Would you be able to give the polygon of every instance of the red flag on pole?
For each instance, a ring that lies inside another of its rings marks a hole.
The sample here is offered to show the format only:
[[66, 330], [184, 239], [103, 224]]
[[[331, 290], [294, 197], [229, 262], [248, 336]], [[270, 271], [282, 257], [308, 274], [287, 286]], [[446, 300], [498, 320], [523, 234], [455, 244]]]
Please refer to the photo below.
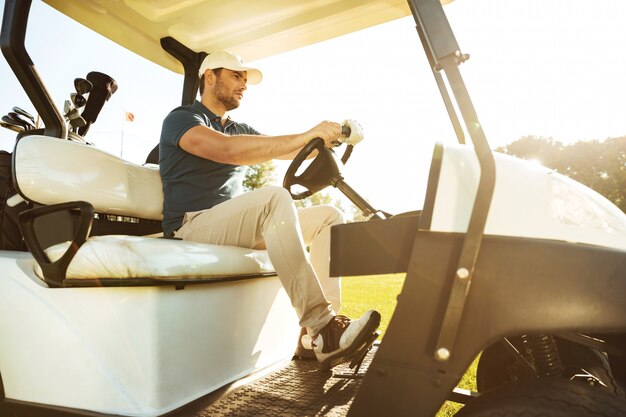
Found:
[[129, 122], [133, 122], [135, 117], [133, 113], [131, 112], [125, 111], [125, 121]]

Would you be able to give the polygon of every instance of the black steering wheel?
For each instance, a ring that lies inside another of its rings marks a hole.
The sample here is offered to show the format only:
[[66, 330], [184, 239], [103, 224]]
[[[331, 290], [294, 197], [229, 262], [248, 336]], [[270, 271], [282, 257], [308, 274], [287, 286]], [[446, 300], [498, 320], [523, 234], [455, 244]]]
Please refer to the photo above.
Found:
[[[283, 187], [287, 189], [294, 200], [304, 199], [334, 183], [342, 178], [339, 169], [337, 157], [335, 153], [332, 149], [325, 147], [324, 141], [320, 138], [315, 138], [302, 148], [293, 160], [287, 170], [283, 182]], [[301, 174], [296, 176], [297, 171], [305, 160], [316, 149], [318, 153], [305, 170]], [[353, 146], [348, 144], [340, 161], [345, 165], [352, 152]], [[299, 193], [293, 193], [290, 188], [296, 184], [305, 188], [307, 190]]]

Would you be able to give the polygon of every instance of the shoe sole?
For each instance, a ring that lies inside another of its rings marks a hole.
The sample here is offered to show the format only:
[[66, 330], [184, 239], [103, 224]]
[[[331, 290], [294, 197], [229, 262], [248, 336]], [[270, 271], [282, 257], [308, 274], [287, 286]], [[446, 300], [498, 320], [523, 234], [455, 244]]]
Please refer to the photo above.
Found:
[[345, 349], [330, 356], [320, 362], [319, 367], [323, 370], [328, 370], [344, 362], [351, 360], [355, 353], [359, 353], [366, 344], [372, 344], [376, 337], [372, 338], [380, 324], [381, 318], [380, 313], [374, 311], [371, 315], [368, 321], [357, 337], [355, 339], [352, 344]]
[[315, 353], [312, 349], [307, 349], [298, 347], [295, 352], [294, 355], [294, 359], [307, 360], [317, 360]]

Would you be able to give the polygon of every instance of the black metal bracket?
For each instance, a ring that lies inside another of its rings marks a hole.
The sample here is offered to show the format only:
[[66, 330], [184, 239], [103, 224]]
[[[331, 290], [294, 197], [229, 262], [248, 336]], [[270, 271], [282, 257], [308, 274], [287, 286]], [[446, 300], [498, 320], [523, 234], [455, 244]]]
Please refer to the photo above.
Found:
[[526, 358], [509, 338], [503, 338], [500, 342], [501, 344], [506, 350], [525, 370], [529, 375], [536, 375], [536, 370], [534, 365]]
[[466, 301], [473, 277], [476, 264], [478, 257], [495, 185], [495, 162], [491, 151], [464, 83], [460, 74], [456, 60], [448, 58], [442, 64], [460, 108], [475, 149], [481, 170], [480, 178], [466, 235], [453, 279], [453, 283], [446, 311], [436, 345], [434, 355], [436, 360], [444, 362], [448, 360], [451, 355]]
[[[83, 201], [75, 201], [64, 203], [39, 207], [24, 211], [19, 216], [20, 228], [25, 241], [33, 256], [41, 268], [43, 273], [45, 282], [51, 287], [62, 287], [66, 276], [67, 268], [79, 249], [86, 241], [90, 231], [94, 215], [94, 208], [90, 203]], [[51, 262], [41, 245], [37, 237], [35, 229], [35, 220], [40, 217], [61, 211], [78, 212], [79, 216], [78, 224], [71, 242], [67, 250], [58, 260]]]
[[6, 0], [4, 10], [0, 40], [0, 47], [5, 58], [26, 93], [40, 115], [45, 126], [45, 135], [65, 139], [67, 135], [67, 128], [63, 119], [36, 70], [34, 64], [25, 48], [25, 35], [27, 26], [31, 0]]
[[458, 132], [458, 122], [445, 88], [437, 73], [444, 71], [475, 149], [481, 170], [480, 178], [469, 224], [455, 272], [446, 310], [433, 354], [436, 361], [447, 362], [451, 356], [478, 257], [495, 184], [495, 162], [472, 102], [461, 75], [458, 66], [470, 57], [461, 52], [441, 5], [438, 0], [409, 0], [409, 4], [414, 17], [419, 35], [441, 91], [460, 143], [465, 140]]

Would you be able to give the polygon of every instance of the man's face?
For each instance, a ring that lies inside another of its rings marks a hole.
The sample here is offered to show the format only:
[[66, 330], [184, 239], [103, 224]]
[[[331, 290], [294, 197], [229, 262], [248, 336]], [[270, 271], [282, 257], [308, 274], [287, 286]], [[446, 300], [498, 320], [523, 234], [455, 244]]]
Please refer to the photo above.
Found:
[[240, 101], [243, 97], [243, 93], [247, 88], [247, 73], [244, 71], [240, 72], [229, 70], [224, 68], [216, 77], [214, 92], [215, 98], [223, 104], [228, 112], [239, 107]]

